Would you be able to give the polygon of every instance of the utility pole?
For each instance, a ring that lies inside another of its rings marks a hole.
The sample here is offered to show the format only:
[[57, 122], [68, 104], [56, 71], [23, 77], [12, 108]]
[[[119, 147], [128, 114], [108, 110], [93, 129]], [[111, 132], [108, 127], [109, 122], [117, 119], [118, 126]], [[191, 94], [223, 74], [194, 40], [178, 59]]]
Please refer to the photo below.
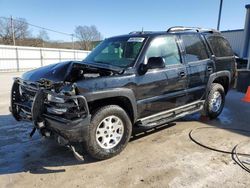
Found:
[[14, 24], [12, 16], [11, 17], [11, 27], [12, 35], [13, 45], [15, 46], [16, 45], [15, 40], [14, 26]]
[[223, 0], [220, 0], [220, 5], [218, 18], [217, 27], [218, 32], [220, 28], [221, 15], [222, 9]]

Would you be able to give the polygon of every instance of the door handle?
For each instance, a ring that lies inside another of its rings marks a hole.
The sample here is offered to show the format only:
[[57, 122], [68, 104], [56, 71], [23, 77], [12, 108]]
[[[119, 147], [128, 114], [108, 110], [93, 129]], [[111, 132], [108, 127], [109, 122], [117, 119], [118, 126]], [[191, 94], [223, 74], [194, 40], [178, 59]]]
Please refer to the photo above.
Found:
[[212, 66], [208, 66], [207, 69], [208, 72], [211, 73], [213, 72], [213, 67]]
[[182, 70], [179, 74], [180, 77], [182, 78], [186, 76], [185, 72], [183, 71]]

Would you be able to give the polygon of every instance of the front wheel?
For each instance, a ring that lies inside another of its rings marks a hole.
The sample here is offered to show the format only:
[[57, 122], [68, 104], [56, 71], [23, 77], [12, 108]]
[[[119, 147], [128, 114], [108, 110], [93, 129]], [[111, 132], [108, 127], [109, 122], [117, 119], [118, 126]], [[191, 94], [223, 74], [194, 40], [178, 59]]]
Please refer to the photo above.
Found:
[[107, 159], [112, 157], [120, 153], [124, 149], [128, 142], [130, 138], [132, 130], [132, 126], [131, 121], [126, 112], [120, 107], [116, 105], [108, 105], [101, 108], [94, 113], [92, 117], [89, 132], [89, 139], [87, 143], [87, 152], [93, 157], [97, 159]]
[[207, 116], [211, 119], [214, 119], [219, 116], [222, 111], [224, 107], [225, 99], [225, 94], [224, 89], [222, 85], [217, 83], [212, 83], [204, 105], [203, 112], [203, 114]]

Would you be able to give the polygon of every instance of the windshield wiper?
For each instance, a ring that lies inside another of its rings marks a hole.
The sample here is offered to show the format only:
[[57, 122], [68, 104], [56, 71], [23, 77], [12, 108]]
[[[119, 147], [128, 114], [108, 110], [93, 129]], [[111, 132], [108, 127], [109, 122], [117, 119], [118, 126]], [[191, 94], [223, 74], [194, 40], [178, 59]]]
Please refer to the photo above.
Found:
[[86, 62], [82, 61], [81, 63], [88, 66], [96, 68], [108, 70], [114, 72], [112, 73], [123, 74], [125, 70], [125, 68], [121, 68], [121, 67], [108, 64], [104, 62], [98, 61], [93, 62], [89, 62], [89, 63], [85, 61]]

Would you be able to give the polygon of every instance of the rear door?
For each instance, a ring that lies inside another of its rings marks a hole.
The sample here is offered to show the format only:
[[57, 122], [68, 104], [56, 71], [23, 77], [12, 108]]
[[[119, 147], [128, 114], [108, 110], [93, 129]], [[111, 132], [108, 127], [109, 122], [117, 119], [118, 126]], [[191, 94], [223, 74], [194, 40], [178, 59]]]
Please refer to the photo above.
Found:
[[202, 98], [205, 93], [206, 85], [208, 81], [209, 75], [213, 73], [214, 71], [214, 64], [213, 60], [209, 58], [209, 56], [204, 40], [203, 40], [201, 35], [199, 34], [191, 33], [193, 34], [184, 34], [180, 35], [181, 43], [184, 50], [184, 60], [187, 66], [188, 77], [187, 90], [187, 103], [193, 102], [198, 100]]
[[213, 52], [215, 61], [216, 61], [216, 72], [224, 70], [227, 70], [231, 72], [234, 72], [235, 66], [235, 57], [233, 52], [228, 41], [221, 36], [219, 35], [207, 35], [206, 38]]

